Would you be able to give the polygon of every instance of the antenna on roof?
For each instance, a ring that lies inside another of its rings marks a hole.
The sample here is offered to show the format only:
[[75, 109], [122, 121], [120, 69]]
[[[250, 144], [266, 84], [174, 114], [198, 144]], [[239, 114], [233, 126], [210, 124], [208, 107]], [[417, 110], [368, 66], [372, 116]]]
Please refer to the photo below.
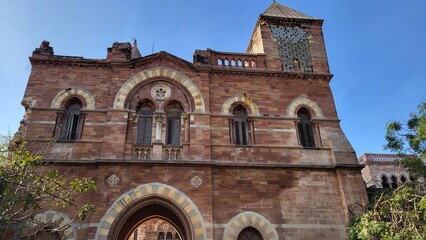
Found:
[[153, 41], [152, 49], [152, 53], [153, 55], [154, 47], [154, 43]]

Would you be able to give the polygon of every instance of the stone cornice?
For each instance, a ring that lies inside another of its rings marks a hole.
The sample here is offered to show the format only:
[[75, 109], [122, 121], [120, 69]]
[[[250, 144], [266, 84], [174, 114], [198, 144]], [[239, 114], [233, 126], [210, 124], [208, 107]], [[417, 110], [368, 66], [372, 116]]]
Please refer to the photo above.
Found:
[[132, 69], [142, 65], [148, 64], [157, 61], [161, 61], [163, 60], [175, 63], [175, 64], [196, 72], [203, 72], [213, 74], [238, 75], [257, 76], [280, 77], [286, 77], [295, 79], [318, 80], [324, 80], [329, 82], [333, 76], [332, 74], [324, 73], [297, 73], [277, 71], [271, 71], [264, 69], [255, 69], [231, 67], [226, 67], [214, 65], [194, 64], [178, 57], [163, 51], [162, 51], [155, 54], [149, 55], [142, 58], [134, 59], [130, 59], [126, 61], [112, 61], [105, 59], [87, 59], [82, 57], [66, 56], [61, 56], [55, 55], [51, 57], [44, 57], [34, 56], [29, 58], [32, 65], [44, 65], [65, 66], [88, 67], [112, 69], [117, 68], [127, 68]]
[[246, 163], [229, 162], [209, 161], [176, 160], [128, 160], [124, 159], [120, 160], [100, 159], [92, 160], [61, 160], [61, 161], [50, 159], [44, 159], [43, 162], [48, 163], [55, 164], [55, 166], [80, 165], [84, 166], [91, 165], [164, 165], [172, 165], [178, 167], [194, 166], [218, 168], [224, 167], [229, 168], [252, 168], [260, 169], [258, 168], [269, 169], [288, 169], [311, 170], [327, 170], [331, 171], [338, 170], [360, 170], [365, 166], [357, 164], [290, 164], [282, 163], [284, 164]]
[[268, 23], [273, 23], [283, 25], [313, 25], [322, 26], [324, 21], [325, 20], [319, 19], [303, 19], [291, 18], [287, 18], [268, 16], [261, 16], [259, 20], [263, 20], [267, 22]]
[[317, 80], [324, 80], [328, 82], [333, 78], [333, 74], [323, 73], [297, 73], [278, 71], [261, 70], [247, 69], [243, 69], [219, 67], [213, 67], [208, 69], [211, 74], [238, 75], [253, 75], [257, 76], [280, 77], [285, 77], [294, 79]]
[[66, 66], [90, 67], [101, 68], [111, 68], [111, 64], [105, 59], [87, 59], [82, 57], [64, 56], [60, 56], [54, 55], [56, 56], [48, 57], [36, 57], [38, 56], [29, 57], [29, 59], [32, 65], [45, 65]]
[[148, 64], [157, 61], [161, 62], [163, 60], [169, 61], [174, 63], [179, 66], [192, 69], [194, 72], [196, 69], [192, 63], [169, 53], [164, 51], [160, 51], [160, 52], [140, 58], [124, 60], [95, 59], [89, 59], [81, 57], [71, 56], [65, 56], [55, 55], [47, 57], [43, 56], [34, 55], [31, 57], [29, 59], [32, 65], [44, 65], [67, 66], [85, 67], [106, 68], [127, 68], [132, 69], [142, 65]]

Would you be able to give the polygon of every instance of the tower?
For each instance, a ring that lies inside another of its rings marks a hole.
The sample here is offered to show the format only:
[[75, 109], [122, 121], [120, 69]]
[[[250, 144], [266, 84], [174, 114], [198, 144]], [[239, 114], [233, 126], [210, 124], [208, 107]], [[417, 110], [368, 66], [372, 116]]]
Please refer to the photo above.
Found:
[[259, 53], [264, 53], [267, 58], [269, 70], [281, 70], [287, 72], [314, 73], [329, 73], [328, 62], [324, 42], [322, 30], [323, 20], [315, 18], [285, 6], [274, 1], [268, 9], [260, 15], [256, 24], [246, 52], [254, 54]]

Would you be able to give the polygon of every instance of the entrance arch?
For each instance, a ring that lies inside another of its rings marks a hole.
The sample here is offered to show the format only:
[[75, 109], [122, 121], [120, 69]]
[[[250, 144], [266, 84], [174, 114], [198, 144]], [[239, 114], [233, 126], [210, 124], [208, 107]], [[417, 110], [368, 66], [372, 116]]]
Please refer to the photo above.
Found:
[[135, 188], [121, 195], [110, 207], [102, 218], [96, 232], [95, 240], [112, 239], [124, 239], [141, 223], [152, 218], [157, 217], [166, 219], [173, 224], [173, 225], [185, 239], [189, 239], [202, 240], [207, 239], [205, 223], [198, 209], [195, 205], [184, 193], [173, 187], [162, 183], [148, 183]]

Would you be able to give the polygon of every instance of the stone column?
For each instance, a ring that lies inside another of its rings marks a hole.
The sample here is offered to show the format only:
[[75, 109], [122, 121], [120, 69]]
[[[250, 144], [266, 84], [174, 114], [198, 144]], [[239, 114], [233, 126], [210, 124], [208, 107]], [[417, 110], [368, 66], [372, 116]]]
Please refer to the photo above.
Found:
[[155, 142], [161, 142], [161, 133], [162, 125], [165, 119], [165, 114], [163, 113], [155, 113], [154, 116], [154, 121], [156, 125], [155, 138]]
[[183, 116], [184, 126], [184, 143], [189, 143], [190, 141], [190, 115], [185, 115]]
[[153, 159], [161, 160], [162, 158], [162, 149], [164, 144], [161, 139], [161, 133], [162, 125], [165, 119], [165, 114], [163, 113], [155, 113], [154, 116], [154, 121], [156, 125], [155, 136], [155, 140], [152, 145], [153, 145], [153, 149], [152, 156]]

